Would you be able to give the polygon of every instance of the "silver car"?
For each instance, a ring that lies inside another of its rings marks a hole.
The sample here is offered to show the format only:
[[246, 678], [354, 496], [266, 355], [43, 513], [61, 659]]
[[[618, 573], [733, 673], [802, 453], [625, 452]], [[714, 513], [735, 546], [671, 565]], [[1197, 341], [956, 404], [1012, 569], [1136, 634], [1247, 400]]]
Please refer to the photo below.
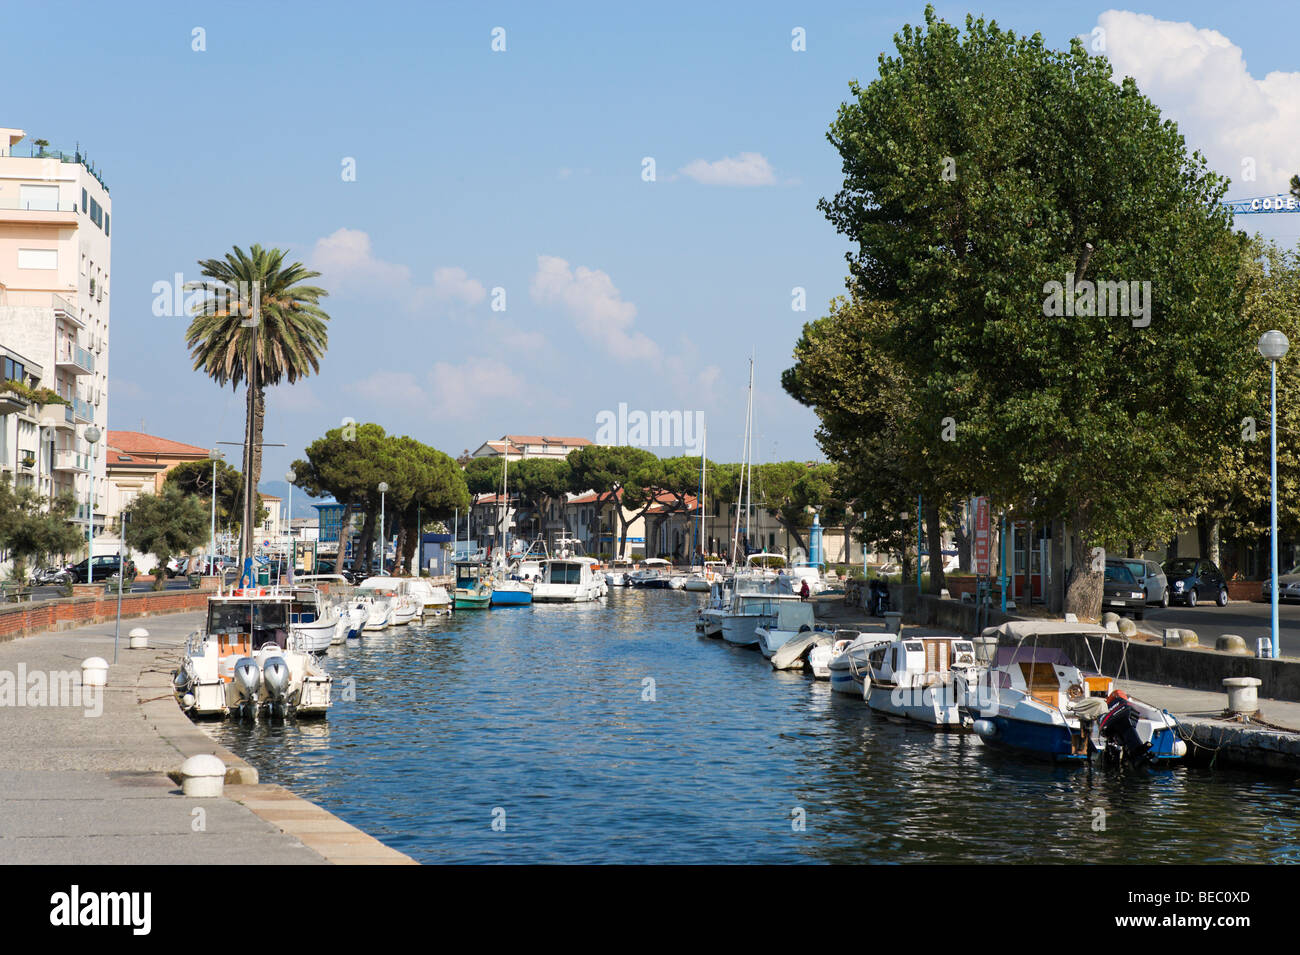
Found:
[[1122, 560], [1145, 590], [1147, 604], [1157, 604], [1163, 608], [1168, 608], [1170, 601], [1167, 578], [1159, 564], [1150, 560], [1127, 558]]
[[[1282, 575], [1280, 579], [1279, 602], [1284, 602], [1288, 600], [1300, 600], [1300, 566], [1295, 566]], [[1271, 580], [1265, 580], [1261, 589], [1262, 599], [1271, 601]]]

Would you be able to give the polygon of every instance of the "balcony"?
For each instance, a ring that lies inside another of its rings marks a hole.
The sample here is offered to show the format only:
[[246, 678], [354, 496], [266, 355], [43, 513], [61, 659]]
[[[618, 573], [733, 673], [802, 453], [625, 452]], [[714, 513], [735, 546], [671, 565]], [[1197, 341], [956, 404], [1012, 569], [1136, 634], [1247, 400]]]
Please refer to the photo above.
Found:
[[53, 468], [56, 472], [87, 473], [90, 469], [90, 456], [68, 449], [56, 449]]
[[90, 351], [79, 346], [69, 340], [65, 340], [59, 343], [56, 356], [56, 363], [62, 370], [69, 370], [78, 375], [89, 375], [95, 372], [94, 357]]
[[85, 324], [81, 319], [77, 307], [61, 296], [55, 293], [50, 293], [51, 305], [57, 318], [63, 318], [69, 321], [79, 328], [84, 329]]
[[11, 392], [0, 392], [0, 414], [21, 413], [25, 412], [28, 408], [30, 404], [29, 399]]
[[87, 424], [93, 423], [93, 409], [90, 403], [79, 398], [72, 398], [72, 404], [68, 409], [74, 421]]
[[14, 198], [0, 198], [0, 214], [6, 222], [36, 225], [77, 226], [77, 210], [75, 203], [63, 202], [34, 202], [24, 203]]

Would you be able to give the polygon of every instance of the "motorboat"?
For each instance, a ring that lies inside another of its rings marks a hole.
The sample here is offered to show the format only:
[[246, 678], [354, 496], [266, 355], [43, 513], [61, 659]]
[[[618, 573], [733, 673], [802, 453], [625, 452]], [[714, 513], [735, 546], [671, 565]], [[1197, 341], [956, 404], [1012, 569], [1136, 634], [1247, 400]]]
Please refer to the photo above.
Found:
[[336, 626], [330, 638], [331, 645], [343, 644], [349, 636], [359, 636], [366, 616], [365, 611], [357, 607], [350, 599], [355, 590], [354, 586], [342, 575], [332, 574], [317, 574], [313, 575], [295, 575], [295, 586], [314, 588], [319, 594], [321, 603], [337, 610]]
[[830, 650], [835, 640], [835, 633], [823, 630], [801, 631], [780, 646], [769, 659], [773, 668], [778, 670], [801, 669], [812, 669], [816, 675], [817, 667], [812, 658], [824, 648], [826, 652], [824, 657], [821, 661], [822, 679], [829, 679], [829, 670]]
[[642, 569], [632, 574], [629, 579], [630, 585], [635, 588], [650, 589], [669, 589], [673, 578], [671, 563], [665, 559], [659, 558], [648, 558], [642, 562]]
[[937, 726], [952, 727], [969, 726], [969, 720], [963, 720], [964, 687], [974, 684], [984, 667], [976, 660], [974, 644], [969, 637], [949, 635], [897, 635], [886, 644], [875, 647], [870, 654], [870, 681], [865, 697], [872, 710]]
[[860, 700], [865, 699], [866, 689], [870, 683], [870, 653], [894, 641], [896, 635], [887, 633], [871, 632], [838, 631], [825, 664], [832, 691], [855, 697]]
[[616, 557], [609, 561], [609, 566], [605, 573], [606, 582], [609, 587], [623, 587], [630, 586], [629, 578], [636, 568], [636, 564], [630, 559], [623, 557]]
[[739, 575], [733, 581], [731, 604], [721, 615], [721, 631], [724, 639], [735, 646], [758, 647], [759, 639], [756, 631], [760, 627], [770, 628], [776, 624], [779, 605], [784, 602], [800, 602], [800, 597], [791, 588], [791, 578], [785, 576], [769, 577], [762, 575]]
[[804, 633], [818, 630], [813, 604], [801, 601], [782, 601], [777, 607], [777, 617], [772, 627], [760, 626], [755, 629], [760, 651], [765, 658], [771, 659], [773, 655], [781, 646]]
[[392, 604], [392, 617], [389, 625], [397, 626], [406, 625], [423, 616], [424, 610], [423, 595], [417, 596], [411, 587], [418, 578], [410, 578], [386, 576], [374, 576], [363, 580], [359, 586], [358, 591], [373, 591], [388, 598]]
[[325, 716], [331, 702], [332, 678], [320, 666], [312, 654], [299, 646], [291, 620], [296, 595], [288, 590], [248, 588], [210, 596], [204, 629], [190, 634], [180, 665], [173, 675], [173, 685], [181, 710], [194, 717], [221, 717], [236, 715], [245, 719]]
[[490, 607], [509, 606], [527, 606], [532, 604], [534, 584], [532, 580], [526, 580], [512, 568], [508, 569], [502, 562], [494, 568], [492, 579], [492, 592], [490, 598]]
[[684, 586], [685, 590], [697, 592], [709, 592], [713, 584], [716, 580], [726, 577], [726, 563], [719, 561], [706, 561], [701, 570], [691, 574], [685, 579]]
[[344, 621], [341, 607], [328, 602], [316, 588], [307, 586], [295, 586], [283, 588], [290, 596], [289, 623], [299, 647], [309, 653], [326, 654], [330, 645], [340, 641], [335, 639]]
[[604, 577], [596, 572], [600, 565], [593, 558], [582, 556], [573, 556], [565, 558], [551, 557], [544, 565], [542, 579], [534, 584], [532, 597], [535, 602], [588, 602], [605, 595], [607, 588]]
[[1096, 673], [1084, 673], [1060, 648], [1024, 644], [1027, 637], [1049, 632], [1056, 636], [1068, 630], [1087, 636], [1105, 637], [1105, 629], [1085, 624], [1050, 624], [1022, 621], [984, 630], [984, 637], [1020, 639], [1016, 646], [999, 646], [982, 679], [964, 684], [964, 711], [979, 738], [987, 745], [1009, 749], [1052, 760], [1087, 760], [1098, 753], [1117, 761], [1166, 763], [1184, 757], [1188, 751], [1177, 720], [1169, 712], [1130, 696], [1118, 688], [1115, 679]]
[[423, 615], [439, 614], [447, 611], [451, 605], [451, 598], [445, 587], [433, 585], [427, 578], [411, 578], [404, 581], [407, 592], [421, 604]]
[[458, 610], [467, 609], [487, 609], [490, 605], [492, 586], [490, 570], [485, 562], [477, 559], [455, 560], [455, 584], [453, 592], [454, 609]]

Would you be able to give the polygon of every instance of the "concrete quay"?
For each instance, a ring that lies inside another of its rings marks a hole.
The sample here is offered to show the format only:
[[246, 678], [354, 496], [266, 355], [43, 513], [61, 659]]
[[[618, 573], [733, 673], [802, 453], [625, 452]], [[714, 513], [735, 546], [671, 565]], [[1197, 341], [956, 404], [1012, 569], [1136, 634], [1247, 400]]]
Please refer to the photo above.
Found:
[[[178, 709], [169, 680], [187, 636], [201, 624], [201, 613], [186, 613], [136, 620], [123, 625], [117, 664], [113, 664], [113, 622], [24, 637], [0, 645], [0, 864], [413, 864], [413, 860], [280, 786], [259, 784], [255, 769], [216, 743]], [[215, 754], [227, 767], [225, 793], [220, 799], [185, 798], [168, 774], [196, 754]], [[106, 688], [82, 687], [80, 662], [96, 655], [110, 662]], [[149, 630], [149, 650], [128, 650], [127, 632], [137, 625]]]

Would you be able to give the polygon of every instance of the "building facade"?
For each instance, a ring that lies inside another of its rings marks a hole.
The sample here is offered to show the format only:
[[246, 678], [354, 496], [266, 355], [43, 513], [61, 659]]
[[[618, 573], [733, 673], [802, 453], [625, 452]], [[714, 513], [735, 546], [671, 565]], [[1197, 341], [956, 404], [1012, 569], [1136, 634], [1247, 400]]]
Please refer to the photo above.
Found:
[[[108, 414], [109, 321], [111, 258], [111, 203], [106, 185], [82, 155], [51, 151], [42, 146], [22, 145], [24, 131], [0, 127], [0, 343], [9, 381], [25, 378], [29, 387], [49, 388], [67, 404], [28, 402], [18, 409], [11, 393], [1, 405], [4, 464], [18, 484], [29, 486], [46, 495], [72, 494], [78, 503], [76, 519], [83, 527], [93, 521], [98, 536], [107, 521], [106, 457], [103, 440]], [[93, 429], [98, 429], [100, 440], [92, 445]]]

